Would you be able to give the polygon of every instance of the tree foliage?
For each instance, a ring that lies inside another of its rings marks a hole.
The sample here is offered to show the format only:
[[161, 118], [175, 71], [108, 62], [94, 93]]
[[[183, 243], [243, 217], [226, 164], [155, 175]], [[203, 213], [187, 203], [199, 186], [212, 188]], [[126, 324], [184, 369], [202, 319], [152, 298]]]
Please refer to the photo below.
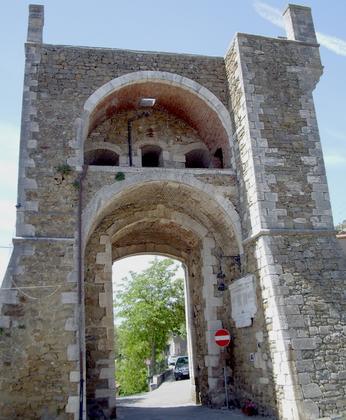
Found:
[[175, 278], [177, 268], [172, 260], [168, 259], [159, 260], [155, 259], [151, 264], [149, 268], [140, 273], [131, 272], [130, 278], [125, 279], [120, 290], [116, 295], [115, 305], [116, 309], [116, 315], [121, 321], [116, 333], [118, 341], [117, 346], [118, 351], [117, 364], [117, 380], [120, 385], [121, 393], [127, 395], [145, 390], [147, 386], [146, 377], [147, 373], [145, 361], [150, 359], [152, 373], [154, 372], [158, 361], [164, 350], [170, 334], [181, 334], [185, 327], [184, 288], [183, 280]]
[[335, 226], [335, 230], [339, 233], [346, 232], [346, 220], [344, 220]]

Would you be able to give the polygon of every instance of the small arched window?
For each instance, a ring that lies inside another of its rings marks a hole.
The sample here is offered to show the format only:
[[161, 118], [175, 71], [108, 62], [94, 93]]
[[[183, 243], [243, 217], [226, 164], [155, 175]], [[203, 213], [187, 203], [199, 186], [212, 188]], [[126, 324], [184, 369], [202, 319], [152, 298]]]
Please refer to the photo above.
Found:
[[222, 148], [219, 148], [215, 151], [212, 162], [214, 168], [218, 168], [223, 169], [224, 167], [224, 163], [223, 152]]
[[102, 166], [119, 166], [119, 155], [113, 151], [112, 151], [105, 149], [97, 149], [95, 150], [90, 150], [86, 152], [85, 151], [84, 160], [85, 164], [91, 165]]
[[141, 152], [142, 150], [142, 167], [159, 167], [163, 166], [162, 163], [162, 150], [159, 146], [153, 145], [147, 145], [142, 147]]
[[203, 149], [195, 149], [185, 154], [185, 167], [188, 168], [208, 168], [210, 163], [210, 156], [208, 151]]

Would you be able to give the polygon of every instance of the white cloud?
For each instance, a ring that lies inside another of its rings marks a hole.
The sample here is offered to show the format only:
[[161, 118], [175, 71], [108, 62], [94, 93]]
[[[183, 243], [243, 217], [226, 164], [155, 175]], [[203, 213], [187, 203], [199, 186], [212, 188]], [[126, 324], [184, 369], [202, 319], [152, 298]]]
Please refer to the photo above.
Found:
[[[259, 1], [255, 1], [254, 6], [257, 13], [263, 18], [272, 23], [272, 24], [281, 28], [284, 28], [284, 23], [282, 15], [282, 12], [278, 9], [267, 4]], [[317, 39], [320, 44], [331, 51], [339, 55], [346, 56], [346, 41], [342, 39], [328, 35], [318, 32], [316, 32]]]
[[346, 165], [346, 157], [338, 154], [326, 154], [325, 153], [324, 158], [326, 165], [333, 166]]
[[284, 24], [281, 11], [265, 3], [258, 1], [254, 2], [254, 7], [257, 13], [263, 18], [267, 20], [276, 26], [283, 28], [284, 28]]
[[316, 32], [318, 42], [325, 47], [338, 55], [341, 55], [346, 56], [346, 41], [339, 38], [338, 38], [317, 32], [317, 34]]

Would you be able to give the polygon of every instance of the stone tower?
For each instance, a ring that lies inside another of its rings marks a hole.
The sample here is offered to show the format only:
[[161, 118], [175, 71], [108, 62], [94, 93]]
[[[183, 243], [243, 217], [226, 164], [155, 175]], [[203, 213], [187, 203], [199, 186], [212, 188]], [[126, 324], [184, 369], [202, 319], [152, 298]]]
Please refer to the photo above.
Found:
[[[203, 403], [217, 406], [223, 403], [222, 364], [227, 363], [230, 401], [238, 404], [249, 398], [265, 412], [286, 420], [332, 418], [346, 412], [345, 291], [345, 263], [335, 238], [312, 92], [323, 72], [310, 9], [290, 4], [284, 14], [287, 40], [238, 33], [225, 56], [220, 57], [50, 45], [42, 43], [43, 6], [30, 5], [26, 57], [19, 169], [17, 227], [14, 249], [0, 293], [0, 418], [66, 419], [87, 418], [95, 407], [109, 418], [115, 418], [114, 341], [111, 271], [113, 261], [137, 253], [158, 253], [182, 260], [186, 268], [186, 300], [193, 395]], [[213, 341], [214, 331], [222, 326], [232, 332], [232, 345], [223, 356]]]

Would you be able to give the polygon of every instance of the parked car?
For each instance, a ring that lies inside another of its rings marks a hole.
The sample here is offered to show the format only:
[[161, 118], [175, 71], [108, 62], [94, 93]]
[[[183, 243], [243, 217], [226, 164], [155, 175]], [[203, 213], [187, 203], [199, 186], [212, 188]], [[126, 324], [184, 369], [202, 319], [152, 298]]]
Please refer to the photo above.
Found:
[[189, 363], [188, 356], [179, 356], [176, 361], [173, 372], [174, 372], [175, 381], [176, 380], [177, 380], [185, 378], [189, 378]]
[[176, 361], [178, 357], [179, 356], [171, 356], [171, 354], [168, 358], [168, 365], [171, 366], [175, 366]]

